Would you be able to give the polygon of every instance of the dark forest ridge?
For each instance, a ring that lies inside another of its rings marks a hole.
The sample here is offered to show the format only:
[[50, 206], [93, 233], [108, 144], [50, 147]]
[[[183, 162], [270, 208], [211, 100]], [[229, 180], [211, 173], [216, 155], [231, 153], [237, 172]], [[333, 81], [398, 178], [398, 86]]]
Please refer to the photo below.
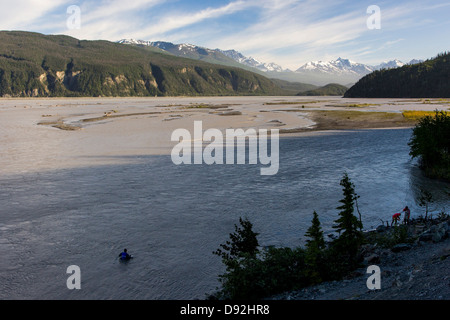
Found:
[[400, 68], [379, 70], [367, 75], [361, 79], [345, 93], [344, 97], [349, 98], [446, 98], [450, 97], [450, 53], [446, 52], [441, 54], [434, 58], [414, 65], [406, 65]]

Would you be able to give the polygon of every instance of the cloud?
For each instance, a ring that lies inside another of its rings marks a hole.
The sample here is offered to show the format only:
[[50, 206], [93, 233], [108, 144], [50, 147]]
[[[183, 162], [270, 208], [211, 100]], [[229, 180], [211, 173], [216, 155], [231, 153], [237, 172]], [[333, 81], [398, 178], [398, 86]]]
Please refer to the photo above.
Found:
[[156, 5], [163, 3], [167, 1], [161, 0], [135, 0], [131, 1], [115, 0], [102, 0], [98, 6], [99, 1], [84, 2], [81, 7], [83, 12], [84, 20], [87, 24], [96, 20], [107, 19], [118, 16], [122, 15], [126, 15], [130, 11], [132, 12], [146, 10]]
[[0, 0], [0, 30], [25, 30], [30, 26], [50, 12], [64, 5], [70, 5], [70, 0], [46, 0], [42, 1], [36, 0], [16, 0], [14, 1]]
[[[225, 15], [229, 15], [245, 9], [251, 5], [252, 1], [233, 1], [225, 5], [218, 7], [210, 7], [194, 12], [175, 12], [171, 10], [166, 12], [163, 6], [167, 1], [161, 0], [138, 0], [131, 2], [127, 2], [119, 0], [103, 1], [99, 5], [93, 1], [85, 3], [81, 6], [82, 16], [82, 24], [80, 30], [68, 30], [60, 29], [60, 32], [84, 39], [96, 39], [117, 40], [123, 38], [131, 37], [145, 40], [158, 38], [162, 39], [168, 33], [177, 30], [184, 33], [183, 28], [187, 28], [206, 20], [219, 18]], [[150, 9], [159, 5], [162, 6], [156, 10]]]
[[151, 8], [165, 3], [167, 1], [161, 0], [135, 0], [131, 1], [113, 0], [104, 0], [100, 2], [96, 1], [85, 1], [80, 5], [81, 13], [81, 28], [77, 30], [68, 30], [64, 28], [59, 29], [59, 33], [64, 33], [78, 38], [94, 40], [94, 39], [113, 40], [118, 40], [121, 35], [133, 33], [142, 28], [142, 24], [145, 24], [145, 19], [137, 17], [143, 12], [150, 11]]
[[[197, 2], [192, 6], [193, 0], [135, 0], [130, 2], [121, 0], [17, 0], [13, 2], [0, 0], [0, 29], [16, 29], [50, 33], [66, 34], [81, 39], [101, 39], [114, 41], [123, 38], [133, 38], [147, 40], [184, 41], [212, 48], [235, 49], [246, 55], [251, 55], [262, 61], [273, 61], [285, 67], [294, 68], [310, 59], [321, 60], [327, 57], [340, 55], [348, 58], [359, 57], [374, 58], [393, 47], [400, 41], [410, 45], [415, 30], [420, 31], [421, 26], [438, 29], [446, 23], [443, 18], [450, 5], [448, 2], [436, 1], [431, 4], [418, 1], [384, 2], [380, 3], [382, 23], [382, 30], [367, 30], [366, 20], [369, 16], [366, 11], [371, 1], [355, 2], [345, 0], [231, 0], [221, 5], [209, 1]], [[81, 29], [68, 30], [66, 23], [68, 16], [66, 12], [67, 7], [72, 4], [79, 5], [81, 9]]]
[[[319, 47], [326, 47], [355, 39], [367, 31], [366, 22], [367, 17], [364, 10], [357, 10], [336, 15], [330, 13], [329, 3], [325, 2], [321, 5], [317, 2], [293, 2], [288, 6], [282, 8], [262, 7], [263, 12], [259, 21], [245, 29], [213, 41], [213, 46], [220, 46], [224, 48], [234, 48], [246, 52], [258, 52], [267, 56], [272, 52], [283, 50], [290, 52], [297, 51], [297, 57], [302, 50], [313, 49]], [[316, 18], [322, 16], [321, 20]]]
[[177, 30], [183, 31], [182, 29], [199, 23], [209, 19], [216, 19], [225, 15], [230, 15], [239, 11], [241, 11], [249, 7], [249, 1], [235, 1], [229, 3], [226, 5], [216, 8], [209, 7], [198, 12], [176, 13], [169, 13], [152, 22], [150, 26], [138, 30], [134, 33], [136, 38], [154, 39], [163, 37], [168, 33]]
[[[402, 3], [395, 5], [381, 4], [382, 30], [368, 30], [366, 22], [369, 16], [366, 11], [368, 5], [358, 3], [349, 5], [348, 2], [324, 1], [301, 1], [291, 2], [280, 9], [269, 6], [261, 6], [262, 13], [260, 19], [247, 28], [228, 35], [211, 39], [212, 47], [220, 47], [226, 49], [233, 48], [247, 55], [257, 56], [261, 61], [274, 61], [293, 70], [299, 65], [312, 59], [317, 60], [324, 60], [331, 55], [351, 58], [385, 51], [398, 42], [408, 39], [402, 35], [410, 33], [410, 29], [416, 27], [417, 21], [417, 15], [423, 5], [419, 2], [413, 3]], [[360, 50], [363, 46], [366, 50]]]

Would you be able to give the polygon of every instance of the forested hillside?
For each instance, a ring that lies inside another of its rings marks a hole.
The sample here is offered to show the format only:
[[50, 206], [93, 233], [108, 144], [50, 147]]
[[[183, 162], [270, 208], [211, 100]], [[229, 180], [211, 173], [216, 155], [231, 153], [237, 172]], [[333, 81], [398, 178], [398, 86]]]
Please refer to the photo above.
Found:
[[367, 75], [361, 79], [345, 93], [344, 97], [349, 98], [359, 98], [363, 97], [370, 98], [445, 98], [450, 97], [450, 53], [442, 53], [435, 58], [413, 65], [406, 65], [400, 68], [379, 70]]
[[104, 41], [87, 41], [61, 35], [45, 35], [37, 33], [14, 31], [1, 31], [0, 36], [0, 97], [84, 96], [150, 96], [209, 95], [282, 95], [284, 91], [267, 78], [245, 70], [177, 57], [134, 46]]

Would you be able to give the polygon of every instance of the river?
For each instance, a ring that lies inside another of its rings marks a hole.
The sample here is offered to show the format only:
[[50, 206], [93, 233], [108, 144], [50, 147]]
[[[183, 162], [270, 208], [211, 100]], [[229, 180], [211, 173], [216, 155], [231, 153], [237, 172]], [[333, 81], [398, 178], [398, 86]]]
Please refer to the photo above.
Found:
[[[425, 188], [434, 195], [430, 209], [434, 215], [450, 205], [446, 189], [450, 191], [450, 184], [425, 178], [408, 154], [411, 129], [348, 131], [280, 139], [280, 164], [278, 174], [271, 176], [260, 175], [260, 165], [173, 165], [170, 156], [137, 156], [133, 164], [109, 165], [10, 175], [0, 178], [0, 249], [2, 257], [0, 264], [0, 299], [203, 299], [218, 286], [217, 276], [224, 271], [220, 258], [211, 253], [227, 240], [240, 217], [247, 217], [253, 224], [261, 245], [295, 246], [304, 245], [304, 234], [311, 222], [313, 210], [317, 212], [325, 232], [330, 233], [338, 212], [339, 201], [342, 197], [341, 178], [347, 172], [359, 197], [358, 204], [365, 230], [374, 228], [408, 205], [413, 218], [425, 213], [417, 202], [420, 187]], [[69, 290], [66, 285], [68, 277], [67, 266], [79, 265], [81, 277], [81, 290]], [[117, 255], [126, 247], [135, 258], [126, 263], [118, 262]]]

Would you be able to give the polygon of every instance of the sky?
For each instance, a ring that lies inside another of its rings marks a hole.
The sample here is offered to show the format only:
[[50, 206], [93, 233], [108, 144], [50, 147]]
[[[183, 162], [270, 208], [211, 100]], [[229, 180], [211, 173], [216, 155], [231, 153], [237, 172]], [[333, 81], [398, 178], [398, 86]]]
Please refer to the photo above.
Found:
[[340, 57], [367, 64], [376, 64], [395, 59], [408, 62], [412, 59], [428, 59], [450, 49], [450, 0], [399, 1], [303, 0], [214, 0], [204, 1], [182, 0], [22, 0], [0, 0], [0, 30], [17, 30], [37, 32], [45, 34], [65, 34], [79, 39], [116, 41], [126, 38], [155, 41], [166, 41], [176, 43], [188, 43], [208, 48], [225, 50], [234, 49], [248, 57], [252, 57], [262, 62], [273, 62], [294, 71], [308, 61], [330, 61]]

